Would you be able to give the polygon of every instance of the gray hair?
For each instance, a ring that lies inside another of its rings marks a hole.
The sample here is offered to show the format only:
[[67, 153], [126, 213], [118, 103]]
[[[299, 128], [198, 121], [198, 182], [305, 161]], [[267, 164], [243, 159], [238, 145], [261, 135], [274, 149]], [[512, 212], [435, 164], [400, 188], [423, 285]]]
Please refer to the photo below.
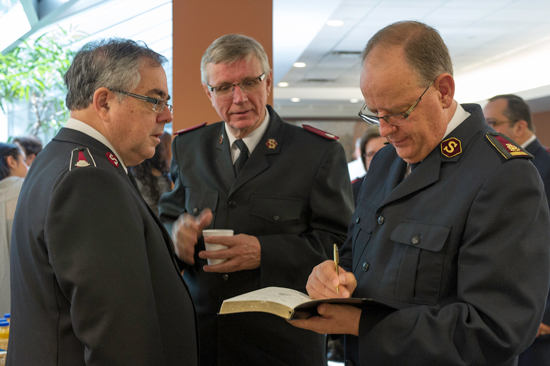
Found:
[[431, 82], [438, 76], [443, 73], [448, 73], [453, 76], [453, 70], [451, 58], [447, 47], [437, 30], [423, 23], [415, 21], [401, 21], [389, 25], [377, 32], [368, 42], [363, 52], [362, 58], [363, 62], [375, 46], [399, 46], [403, 47], [407, 63], [417, 72], [419, 77], [427, 83]]
[[[113, 91], [130, 91], [139, 85], [141, 78], [139, 71], [144, 61], [152, 67], [160, 67], [167, 61], [165, 57], [151, 50], [142, 42], [138, 43], [132, 40], [114, 38], [90, 42], [83, 46], [75, 56], [73, 62], [64, 76], [64, 80], [68, 90], [66, 101], [66, 105], [69, 110], [79, 110], [87, 108], [92, 102], [94, 93], [98, 88], [103, 87]], [[118, 98], [122, 101], [126, 96], [119, 93]]]
[[201, 82], [207, 85], [209, 76], [206, 70], [207, 63], [219, 64], [218, 63], [230, 64], [243, 59], [247, 60], [255, 56], [260, 62], [263, 73], [269, 74], [270, 70], [267, 54], [261, 44], [252, 38], [244, 35], [228, 34], [216, 39], [207, 49], [203, 55], [201, 61]]

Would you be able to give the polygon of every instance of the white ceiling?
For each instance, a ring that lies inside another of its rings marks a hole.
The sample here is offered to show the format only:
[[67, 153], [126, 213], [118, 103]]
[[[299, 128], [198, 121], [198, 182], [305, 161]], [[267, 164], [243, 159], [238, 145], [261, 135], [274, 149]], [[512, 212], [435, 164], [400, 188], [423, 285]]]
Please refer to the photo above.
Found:
[[[274, 69], [285, 74], [275, 76], [276, 82], [284, 81], [290, 84], [287, 88], [275, 87], [275, 107], [283, 115], [289, 117], [304, 117], [312, 114], [318, 117], [356, 116], [362, 101], [358, 85], [360, 70], [360, 53], [371, 36], [382, 27], [400, 20], [418, 20], [437, 28], [449, 48], [452, 57], [457, 87], [456, 97], [459, 102], [479, 102], [496, 94], [517, 93], [530, 100], [534, 111], [550, 110], [550, 100], [539, 100], [550, 95], [550, 69], [547, 64], [550, 59], [550, 0], [341, 0], [323, 20], [340, 20], [345, 23], [340, 27], [333, 27], [323, 24], [302, 53], [296, 60], [308, 64], [305, 68], [288, 67], [283, 70]], [[292, 0], [275, 0], [276, 3], [285, 3], [288, 12], [292, 12]], [[294, 97], [300, 98], [300, 103], [293, 103], [289, 100]], [[352, 98], [360, 99], [357, 104], [349, 103]], [[279, 14], [275, 13], [275, 31]], [[304, 13], [305, 21], [309, 20]]]
[[[462, 102], [480, 101], [499, 93], [517, 93], [529, 100], [535, 112], [550, 109], [550, 69], [547, 65], [550, 59], [550, 0], [274, 0], [274, 78], [276, 83], [282, 81], [290, 83], [288, 88], [274, 87], [275, 108], [285, 117], [355, 117], [362, 103], [362, 98], [358, 85], [360, 69], [360, 53], [368, 40], [377, 30], [395, 21], [410, 19], [422, 21], [439, 30], [452, 55], [457, 83], [457, 101]], [[110, 37], [122, 37], [145, 41], [151, 48], [170, 59], [167, 71], [169, 81], [172, 74], [172, 0], [71, 0], [73, 13], [77, 7], [79, 12], [70, 16], [59, 14], [57, 23], [65, 28], [72, 27], [89, 35], [81, 44], [92, 39]], [[339, 27], [326, 26], [327, 20], [340, 20], [345, 23]], [[306, 62], [307, 67], [299, 69], [291, 66], [294, 61]], [[290, 102], [291, 97], [301, 98], [299, 103]], [[350, 103], [351, 98], [359, 99], [357, 103]], [[202, 1], [198, 0], [175, 0], [180, 1]]]

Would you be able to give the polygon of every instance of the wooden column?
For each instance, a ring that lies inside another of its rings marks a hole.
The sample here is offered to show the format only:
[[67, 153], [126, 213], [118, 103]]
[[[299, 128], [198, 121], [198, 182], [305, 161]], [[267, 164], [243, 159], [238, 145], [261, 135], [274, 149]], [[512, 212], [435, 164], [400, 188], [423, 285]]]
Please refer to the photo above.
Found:
[[[272, 0], [240, 0], [236, 3], [225, 0], [192, 1], [182, 0], [174, 0], [173, 5], [173, 96], [174, 114], [173, 131], [194, 126], [204, 122], [213, 123], [221, 120], [212, 106], [201, 85], [200, 72], [200, 62], [203, 54], [209, 45], [220, 36], [227, 34], [242, 34], [256, 39], [265, 48], [271, 68], [273, 64], [272, 49]], [[272, 91], [268, 100], [269, 105], [273, 103]]]

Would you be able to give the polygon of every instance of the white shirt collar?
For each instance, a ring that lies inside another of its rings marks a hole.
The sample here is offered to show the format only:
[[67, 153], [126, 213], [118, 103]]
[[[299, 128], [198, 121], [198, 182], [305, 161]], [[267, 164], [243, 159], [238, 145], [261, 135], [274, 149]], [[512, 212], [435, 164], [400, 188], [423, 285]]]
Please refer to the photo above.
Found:
[[[270, 117], [267, 108], [265, 110], [265, 118], [257, 128], [249, 134], [242, 139], [242, 140], [246, 145], [249, 151], [250, 156], [257, 145], [267, 129], [270, 121]], [[240, 150], [238, 148], [234, 143], [236, 139], [229, 130], [226, 122], [224, 122], [225, 131], [229, 141], [231, 154], [233, 163], [237, 160], [240, 154]]]
[[521, 145], [522, 148], [524, 149], [536, 139], [536, 135], [533, 134], [531, 137], [522, 144]]
[[453, 116], [447, 127], [445, 134], [442, 140], [444, 139], [465, 120], [470, 116], [470, 113], [465, 110], [459, 103], [457, 103], [457, 107]]
[[65, 126], [63, 127], [79, 131], [102, 143], [106, 146], [117, 156], [118, 160], [124, 169], [127, 174], [128, 171], [123, 161], [118, 153], [112, 145], [107, 139], [107, 138], [98, 131], [89, 125], [83, 122], [73, 118], [69, 118]]

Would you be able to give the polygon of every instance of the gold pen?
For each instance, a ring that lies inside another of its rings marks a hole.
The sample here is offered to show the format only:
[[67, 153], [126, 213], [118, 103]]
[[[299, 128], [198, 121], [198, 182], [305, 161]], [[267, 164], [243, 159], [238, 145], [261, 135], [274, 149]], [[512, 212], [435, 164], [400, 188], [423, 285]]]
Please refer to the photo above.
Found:
[[[333, 254], [335, 266], [335, 268], [337, 276], [339, 276], [339, 253], [337, 244], [334, 244], [333, 247]], [[338, 295], [339, 293], [339, 286], [336, 286], [336, 291]]]

